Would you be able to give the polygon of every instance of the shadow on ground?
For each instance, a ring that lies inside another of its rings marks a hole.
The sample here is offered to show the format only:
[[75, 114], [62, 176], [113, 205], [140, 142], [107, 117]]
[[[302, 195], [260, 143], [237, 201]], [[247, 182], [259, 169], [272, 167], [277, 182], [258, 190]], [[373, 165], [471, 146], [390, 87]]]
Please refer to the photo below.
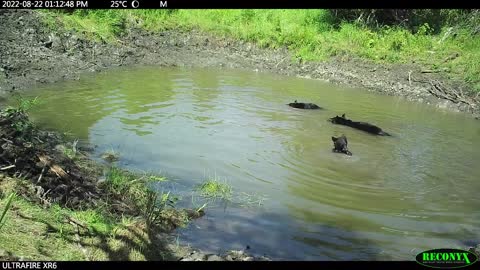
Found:
[[[67, 219], [63, 224], [56, 223], [29, 216], [17, 211], [17, 215], [24, 222], [36, 223], [45, 229], [38, 236], [43, 239], [50, 238], [56, 238], [56, 240], [63, 242], [65, 248], [65, 254], [81, 252], [84, 260], [146, 260], [150, 261], [169, 260], [179, 260], [169, 243], [168, 236], [160, 233], [156, 233], [153, 229], [149, 228], [143, 223], [139, 221], [133, 222], [124, 226], [116, 227], [106, 232], [93, 227], [88, 227]], [[40, 257], [51, 258], [57, 260], [70, 260], [67, 258], [56, 258], [54, 245], [49, 247], [44, 245], [34, 244], [37, 251]], [[34, 253], [30, 259], [39, 259]]]

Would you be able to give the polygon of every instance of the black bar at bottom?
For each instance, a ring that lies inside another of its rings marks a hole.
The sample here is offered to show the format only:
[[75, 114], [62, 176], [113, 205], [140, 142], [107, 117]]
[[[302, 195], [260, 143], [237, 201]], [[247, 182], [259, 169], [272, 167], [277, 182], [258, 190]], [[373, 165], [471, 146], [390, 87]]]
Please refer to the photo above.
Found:
[[[245, 267], [249, 267], [264, 269], [273, 269], [277, 270], [284, 267], [291, 269], [313, 270], [324, 269], [367, 269], [372, 270], [377, 269], [382, 270], [395, 268], [404, 269], [430, 269], [413, 261], [403, 262], [380, 261], [372, 262], [353, 262], [349, 261], [339, 262], [334, 261], [322, 262], [289, 262], [291, 261], [263, 262], [127, 262], [112, 261], [108, 262], [30, 262], [34, 265], [25, 266], [27, 262], [1, 262], [0, 269], [44, 269], [67, 270], [103, 270], [140, 269], [144, 270], [153, 269], [178, 269], [189, 270], [187, 269], [197, 270], [201, 267], [206, 267], [211, 270], [223, 270], [227, 268], [230, 270], [238, 269], [245, 270]], [[473, 269], [478, 267], [478, 262], [462, 269]], [[23, 267], [19, 265], [23, 263]]]

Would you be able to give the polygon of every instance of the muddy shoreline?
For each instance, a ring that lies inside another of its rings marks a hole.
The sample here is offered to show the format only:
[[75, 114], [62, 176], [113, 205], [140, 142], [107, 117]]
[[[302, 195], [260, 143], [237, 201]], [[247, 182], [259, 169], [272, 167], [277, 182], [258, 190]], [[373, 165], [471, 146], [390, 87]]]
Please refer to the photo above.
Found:
[[81, 34], [72, 32], [52, 32], [40, 23], [42, 14], [28, 10], [0, 10], [0, 19], [2, 23], [0, 45], [0, 96], [4, 96], [13, 91], [31, 88], [39, 84], [78, 79], [81, 73], [96, 72], [122, 66], [208, 67], [241, 69], [323, 80], [336, 84], [362, 88], [382, 94], [400, 96], [410, 100], [433, 104], [440, 108], [453, 111], [462, 112], [478, 117], [479, 113], [478, 99], [470, 103], [434, 97], [438, 91], [432, 81], [446, 89], [468, 89], [459, 82], [442, 80], [444, 73], [422, 73], [422, 69], [414, 64], [381, 65], [346, 57], [338, 57], [327, 62], [302, 62], [299, 58], [294, 62], [291, 54], [285, 49], [261, 49], [249, 43], [213, 36], [196, 31], [187, 32], [169, 31], [153, 34], [135, 28], [127, 29], [126, 34], [115, 44], [108, 44], [85, 39]]

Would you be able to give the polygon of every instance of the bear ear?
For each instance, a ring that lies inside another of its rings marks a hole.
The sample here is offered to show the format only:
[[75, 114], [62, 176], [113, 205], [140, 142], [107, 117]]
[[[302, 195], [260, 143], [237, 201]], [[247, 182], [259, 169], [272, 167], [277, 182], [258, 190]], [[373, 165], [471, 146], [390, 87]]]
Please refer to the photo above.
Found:
[[332, 136], [333, 137], [331, 137], [333, 142], [337, 141], [337, 138], [336, 138]]
[[342, 114], [342, 118], [345, 118], [345, 114]]

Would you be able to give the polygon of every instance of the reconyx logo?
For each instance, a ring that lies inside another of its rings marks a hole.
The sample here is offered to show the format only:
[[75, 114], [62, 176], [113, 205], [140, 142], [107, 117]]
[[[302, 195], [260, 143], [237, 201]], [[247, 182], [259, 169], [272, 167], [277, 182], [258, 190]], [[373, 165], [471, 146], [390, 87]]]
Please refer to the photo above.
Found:
[[435, 249], [422, 252], [416, 256], [416, 261], [420, 264], [424, 266], [435, 268], [441, 268], [445, 269], [452, 268], [459, 268], [468, 266], [474, 264], [478, 259], [477, 255], [469, 251], [454, 249]]

